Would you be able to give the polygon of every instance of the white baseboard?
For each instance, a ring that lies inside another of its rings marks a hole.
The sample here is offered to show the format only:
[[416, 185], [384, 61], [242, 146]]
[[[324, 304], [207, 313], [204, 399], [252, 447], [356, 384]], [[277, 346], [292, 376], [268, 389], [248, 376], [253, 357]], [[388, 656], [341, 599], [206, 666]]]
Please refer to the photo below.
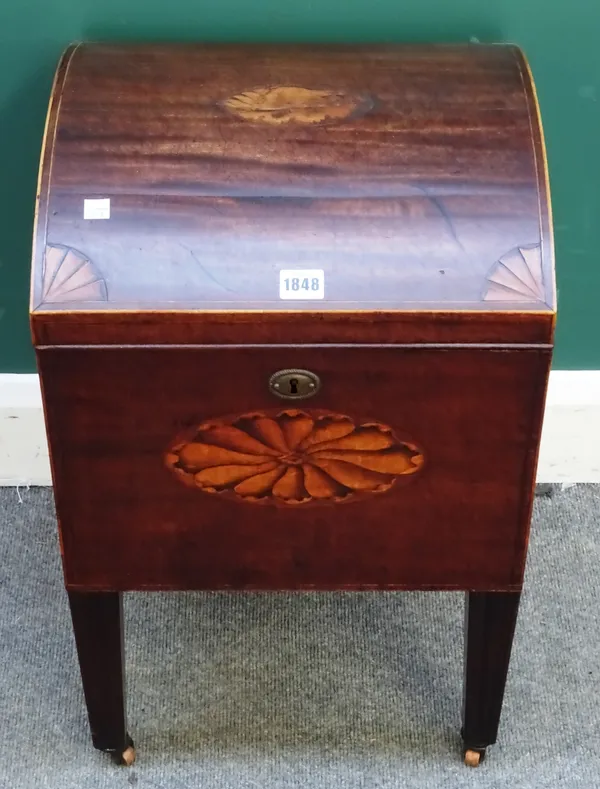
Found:
[[[600, 370], [585, 371], [555, 371], [551, 372], [537, 482], [562, 482], [567, 483], [600, 482]], [[38, 376], [34, 374], [0, 374], [0, 486], [51, 485], [51, 479]]]
[[0, 374], [0, 486], [51, 485], [50, 469], [42, 406], [42, 401], [38, 374]]

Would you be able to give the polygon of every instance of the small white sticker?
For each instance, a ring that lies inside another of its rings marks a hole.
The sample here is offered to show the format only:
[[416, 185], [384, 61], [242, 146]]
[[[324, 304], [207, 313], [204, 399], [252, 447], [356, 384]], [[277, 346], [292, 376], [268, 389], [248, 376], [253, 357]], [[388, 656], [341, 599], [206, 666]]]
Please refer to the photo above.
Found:
[[279, 293], [281, 299], [298, 300], [324, 299], [324, 271], [316, 269], [306, 269], [304, 270], [297, 269], [293, 270], [280, 270]]
[[89, 220], [106, 219], [110, 219], [110, 198], [95, 198], [93, 199], [84, 199], [84, 219]]

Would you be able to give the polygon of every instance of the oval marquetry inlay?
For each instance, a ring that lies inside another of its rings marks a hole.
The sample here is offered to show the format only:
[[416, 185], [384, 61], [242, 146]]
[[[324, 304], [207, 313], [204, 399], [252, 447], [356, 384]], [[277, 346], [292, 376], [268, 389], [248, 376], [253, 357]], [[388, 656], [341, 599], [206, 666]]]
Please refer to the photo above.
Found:
[[291, 123], [315, 124], [339, 121], [363, 115], [373, 107], [373, 99], [368, 95], [354, 95], [350, 93], [310, 89], [294, 86], [280, 86], [260, 88], [242, 93], [225, 100], [222, 105], [230, 112], [246, 121], [275, 125]]
[[358, 424], [348, 416], [318, 411], [289, 409], [272, 415], [261, 412], [246, 414], [223, 420], [210, 420], [200, 425], [187, 437], [174, 443], [167, 453], [166, 463], [183, 482], [205, 492], [224, 495], [240, 501], [292, 505], [350, 500], [360, 494], [375, 494], [388, 490], [398, 478], [415, 474], [423, 466], [423, 454], [414, 444], [399, 441], [389, 426], [375, 422]]

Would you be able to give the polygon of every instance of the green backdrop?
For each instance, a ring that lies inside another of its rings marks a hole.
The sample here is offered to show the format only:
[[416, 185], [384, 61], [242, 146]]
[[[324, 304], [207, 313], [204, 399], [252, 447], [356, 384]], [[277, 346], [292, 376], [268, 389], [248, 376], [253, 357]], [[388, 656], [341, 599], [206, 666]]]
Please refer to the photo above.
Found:
[[554, 205], [560, 315], [558, 325], [555, 367], [566, 369], [600, 368], [598, 297], [600, 293], [600, 225], [595, 216], [600, 207], [600, 45], [600, 3], [596, 0], [302, 0], [18, 0], [0, 0], [0, 372], [32, 372], [35, 368], [30, 343], [27, 312], [31, 236], [39, 150], [48, 96], [57, 59], [65, 46], [72, 40], [391, 41], [508, 41], [520, 44], [528, 55], [538, 87], [547, 140]]

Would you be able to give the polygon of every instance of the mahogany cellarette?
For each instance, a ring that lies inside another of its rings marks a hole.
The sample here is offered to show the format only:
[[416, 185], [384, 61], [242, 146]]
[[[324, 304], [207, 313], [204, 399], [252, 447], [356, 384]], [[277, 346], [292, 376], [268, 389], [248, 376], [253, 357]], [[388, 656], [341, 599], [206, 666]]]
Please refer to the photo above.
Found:
[[466, 764], [476, 765], [496, 736], [524, 572], [537, 459], [555, 321], [552, 237], [546, 164], [535, 91], [525, 57], [515, 46], [117, 45], [85, 44], [70, 47], [60, 62], [50, 103], [41, 164], [33, 255], [31, 321], [43, 391], [65, 576], [94, 745], [130, 763], [135, 755], [126, 724], [121, 601], [128, 590], [464, 590], [467, 598], [463, 730]]

